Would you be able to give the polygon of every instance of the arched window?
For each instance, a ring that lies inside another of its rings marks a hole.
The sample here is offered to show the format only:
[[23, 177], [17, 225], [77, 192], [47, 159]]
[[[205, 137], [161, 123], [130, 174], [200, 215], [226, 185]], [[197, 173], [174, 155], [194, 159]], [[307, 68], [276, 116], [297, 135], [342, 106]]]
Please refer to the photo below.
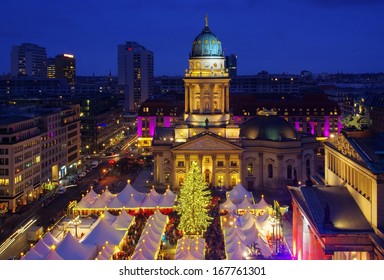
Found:
[[292, 167], [293, 166], [289, 165], [287, 167], [287, 179], [292, 179]]
[[253, 176], [253, 164], [252, 163], [248, 163], [247, 168], [247, 172], [248, 176]]
[[268, 164], [268, 178], [273, 178], [273, 168], [272, 164]]

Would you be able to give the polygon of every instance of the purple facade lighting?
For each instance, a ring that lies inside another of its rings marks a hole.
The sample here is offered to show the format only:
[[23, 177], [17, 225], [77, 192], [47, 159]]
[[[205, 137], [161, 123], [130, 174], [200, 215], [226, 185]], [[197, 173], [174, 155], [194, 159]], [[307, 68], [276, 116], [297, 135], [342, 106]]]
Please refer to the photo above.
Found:
[[164, 122], [163, 126], [166, 127], [170, 127], [171, 125], [171, 117], [170, 116], [166, 116], [165, 118], [164, 116]]
[[153, 137], [154, 136], [154, 132], [156, 127], [156, 117], [149, 117], [149, 127], [150, 137]]
[[137, 117], [137, 133], [138, 137], [142, 137], [142, 117], [138, 116], [140, 117]]
[[324, 135], [325, 137], [329, 137], [330, 135], [330, 118], [329, 116], [325, 116], [324, 119]]

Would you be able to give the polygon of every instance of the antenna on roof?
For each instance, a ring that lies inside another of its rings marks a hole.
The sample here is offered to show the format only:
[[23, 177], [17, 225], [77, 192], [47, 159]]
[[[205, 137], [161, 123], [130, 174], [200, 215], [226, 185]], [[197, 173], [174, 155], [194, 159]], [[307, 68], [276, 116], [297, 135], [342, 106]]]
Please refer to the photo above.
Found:
[[208, 27], [208, 15], [206, 12], [205, 19], [205, 26]]

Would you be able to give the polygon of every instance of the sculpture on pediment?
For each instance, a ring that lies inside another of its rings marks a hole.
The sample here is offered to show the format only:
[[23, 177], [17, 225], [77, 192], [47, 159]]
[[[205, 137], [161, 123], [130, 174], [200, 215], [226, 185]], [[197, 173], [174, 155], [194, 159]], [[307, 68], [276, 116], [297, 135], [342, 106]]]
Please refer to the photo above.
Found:
[[363, 129], [368, 127], [371, 125], [371, 121], [368, 117], [357, 114], [355, 115], [349, 115], [343, 116], [341, 121], [343, 125], [343, 127], [348, 128], [353, 128], [357, 130], [363, 130]]

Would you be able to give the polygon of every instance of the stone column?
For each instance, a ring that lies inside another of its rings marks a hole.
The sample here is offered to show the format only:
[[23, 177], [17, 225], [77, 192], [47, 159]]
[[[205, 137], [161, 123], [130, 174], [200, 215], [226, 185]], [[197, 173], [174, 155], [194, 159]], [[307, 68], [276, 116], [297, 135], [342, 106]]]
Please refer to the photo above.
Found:
[[185, 87], [185, 113], [189, 113], [191, 111], [189, 111], [190, 95], [190, 88], [188, 84], [186, 84]]
[[226, 101], [225, 113], [228, 113], [229, 111], [229, 88], [227, 84], [224, 88], [225, 88], [225, 100], [226, 98], [225, 103]]
[[225, 185], [224, 185], [228, 190], [230, 186], [229, 166], [230, 164], [229, 162], [230, 156], [231, 155], [227, 154], [225, 156]]
[[211, 183], [213, 187], [216, 187], [217, 183], [216, 182], [216, 155], [212, 155], [212, 174]]
[[214, 86], [215, 86], [214, 84], [210, 84], [210, 99], [211, 113], [213, 114], [215, 109], [214, 108]]

